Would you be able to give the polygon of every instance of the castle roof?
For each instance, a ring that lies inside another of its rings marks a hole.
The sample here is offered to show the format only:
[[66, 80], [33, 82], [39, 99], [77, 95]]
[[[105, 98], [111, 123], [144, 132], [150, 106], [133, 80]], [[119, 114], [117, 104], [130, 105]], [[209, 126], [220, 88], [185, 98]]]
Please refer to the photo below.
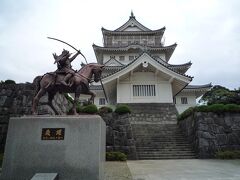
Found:
[[174, 67], [181, 66], [179, 67], [184, 66], [186, 66], [192, 63], [189, 62], [181, 65], [170, 65], [170, 66], [162, 60], [163, 61], [160, 61], [156, 59], [152, 58], [150, 54], [146, 52], [144, 52], [141, 54], [134, 60], [128, 64], [124, 66], [115, 66], [117, 67], [111, 66], [106, 66], [104, 67], [104, 71], [110, 71], [108, 70], [112, 71], [112, 73], [108, 73], [104, 75], [106, 76], [102, 76], [103, 79], [116, 73], [120, 71], [121, 71], [129, 66], [139, 59], [143, 54], [146, 54], [151, 57], [151, 59], [155, 60], [158, 64], [168, 69], [173, 72], [191, 79], [191, 81], [193, 77], [183, 74], [179, 72], [175, 69], [172, 67], [176, 66]]
[[107, 34], [116, 35], [134, 35], [132, 34], [137, 35], [148, 35], [161, 34], [163, 35], [166, 28], [164, 27], [160, 29], [155, 30], [141, 31], [118, 31], [114, 30], [114, 31], [106, 29], [102, 27], [102, 30], [101, 28], [103, 35], [109, 35]]
[[175, 71], [179, 72], [181, 74], [187, 73], [186, 72], [191, 66], [192, 64], [189, 60], [189, 62], [182, 64], [168, 64], [168, 66], [169, 68], [174, 70]]
[[209, 84], [199, 85], [187, 85], [181, 92], [181, 94], [185, 94], [194, 93], [196, 97], [197, 98], [201, 96], [207, 92], [212, 86], [212, 85], [210, 82]]
[[138, 21], [136, 19], [132, 11], [128, 21], [123, 24], [123, 25], [118, 28], [114, 30], [108, 30], [104, 28], [102, 28], [102, 31], [103, 35], [109, 34], [114, 35], [133, 35], [131, 34], [138, 35], [157, 35], [163, 35], [166, 28], [164, 27], [161, 28], [156, 30], [152, 30], [143, 25]]
[[210, 82], [209, 84], [199, 85], [189, 85], [184, 88], [187, 90], [191, 90], [192, 89], [197, 90], [198, 88], [198, 90], [206, 88], [211, 88], [212, 86], [212, 85]]
[[97, 58], [98, 63], [103, 64], [102, 59], [102, 54], [108, 52], [108, 53], [119, 52], [126, 52], [130, 50], [131, 49], [136, 50], [136, 49], [140, 50], [139, 49], [143, 52], [147, 51], [152, 52], [157, 52], [164, 51], [166, 55], [166, 61], [170, 61], [169, 60], [173, 53], [177, 45], [176, 43], [168, 46], [163, 47], [159, 47], [146, 46], [138, 45], [129, 45], [122, 47], [104, 47], [98, 46], [94, 44], [92, 46], [94, 50], [95, 54]]

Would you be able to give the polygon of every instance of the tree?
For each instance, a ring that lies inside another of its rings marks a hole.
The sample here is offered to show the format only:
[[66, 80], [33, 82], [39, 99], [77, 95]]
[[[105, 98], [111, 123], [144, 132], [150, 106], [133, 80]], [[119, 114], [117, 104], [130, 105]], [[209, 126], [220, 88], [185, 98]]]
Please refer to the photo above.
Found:
[[200, 102], [207, 102], [208, 105], [215, 104], [240, 104], [240, 89], [236, 90], [230, 90], [225, 87], [219, 85], [215, 85], [211, 90], [204, 94], [200, 100]]
[[7, 81], [6, 79], [4, 83], [7, 84], [15, 84], [17, 83], [13, 80], [8, 79]]

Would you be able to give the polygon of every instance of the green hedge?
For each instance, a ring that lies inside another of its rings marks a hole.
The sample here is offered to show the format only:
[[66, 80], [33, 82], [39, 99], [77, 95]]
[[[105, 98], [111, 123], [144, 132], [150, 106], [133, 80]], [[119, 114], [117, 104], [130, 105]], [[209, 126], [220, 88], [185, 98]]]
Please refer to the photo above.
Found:
[[109, 161], [126, 161], [127, 159], [127, 157], [124, 153], [120, 152], [107, 152], [106, 155], [106, 160]]
[[113, 112], [113, 109], [109, 107], [105, 106], [104, 106], [100, 108], [99, 108], [98, 112], [99, 110], [99, 114], [102, 114], [109, 113]]
[[115, 108], [115, 113], [120, 114], [124, 114], [131, 113], [131, 112], [130, 108], [126, 105], [117, 105], [116, 110]]
[[231, 150], [233, 151], [227, 150], [229, 151], [220, 151], [215, 154], [215, 157], [219, 159], [240, 159], [240, 150]]
[[200, 106], [192, 107], [189, 108], [179, 115], [178, 116], [178, 121], [180, 121], [186, 118], [191, 115], [195, 112], [213, 112], [218, 113], [231, 112], [240, 113], [240, 105], [232, 104], [225, 104], [227, 105], [221, 104], [213, 104], [211, 105], [204, 105]]
[[80, 113], [94, 114], [98, 113], [98, 109], [96, 105], [94, 104], [89, 104], [91, 105], [83, 106], [77, 106], [77, 112]]

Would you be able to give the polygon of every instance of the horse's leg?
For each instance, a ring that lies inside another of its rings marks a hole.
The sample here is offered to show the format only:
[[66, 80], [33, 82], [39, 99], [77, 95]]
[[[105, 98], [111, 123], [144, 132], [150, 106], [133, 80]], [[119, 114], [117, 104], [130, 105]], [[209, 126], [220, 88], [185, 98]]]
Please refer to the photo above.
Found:
[[48, 92], [48, 104], [52, 109], [56, 115], [59, 115], [59, 113], [53, 105], [52, 101], [55, 95], [55, 92]]
[[97, 95], [93, 92], [89, 90], [87, 93], [84, 94], [91, 95], [90, 99], [90, 103], [94, 104], [94, 99], [96, 96]]
[[37, 108], [36, 108], [40, 98], [46, 93], [46, 89], [45, 91], [43, 88], [41, 88], [33, 99], [32, 106], [32, 114], [36, 115], [37, 113]]

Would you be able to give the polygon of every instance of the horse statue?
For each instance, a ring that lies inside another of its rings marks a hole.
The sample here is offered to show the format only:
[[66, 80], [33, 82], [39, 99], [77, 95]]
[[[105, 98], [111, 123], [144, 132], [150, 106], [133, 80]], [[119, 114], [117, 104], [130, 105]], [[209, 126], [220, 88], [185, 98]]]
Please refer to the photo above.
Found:
[[91, 95], [90, 101], [93, 101], [94, 97], [96, 96], [94, 92], [90, 91], [89, 87], [89, 83], [92, 81], [92, 77], [93, 77], [95, 82], [101, 81], [100, 80], [101, 76], [104, 65], [100, 65], [96, 63], [91, 63], [86, 65], [85, 65], [72, 76], [69, 80], [69, 86], [67, 86], [61, 83], [63, 80], [65, 76], [65, 74], [58, 74], [55, 72], [47, 73], [42, 76], [37, 76], [34, 80], [33, 82], [36, 86], [36, 94], [33, 99], [32, 106], [32, 112], [33, 114], [37, 114], [37, 106], [39, 102], [39, 100], [47, 91], [48, 93], [48, 102], [47, 104], [57, 113], [52, 103], [52, 101], [54, 97], [57, 92], [64, 93], [75, 93], [75, 96], [73, 106], [73, 112], [76, 116], [77, 112], [76, 109], [77, 101], [79, 100], [80, 94], [84, 94]]

